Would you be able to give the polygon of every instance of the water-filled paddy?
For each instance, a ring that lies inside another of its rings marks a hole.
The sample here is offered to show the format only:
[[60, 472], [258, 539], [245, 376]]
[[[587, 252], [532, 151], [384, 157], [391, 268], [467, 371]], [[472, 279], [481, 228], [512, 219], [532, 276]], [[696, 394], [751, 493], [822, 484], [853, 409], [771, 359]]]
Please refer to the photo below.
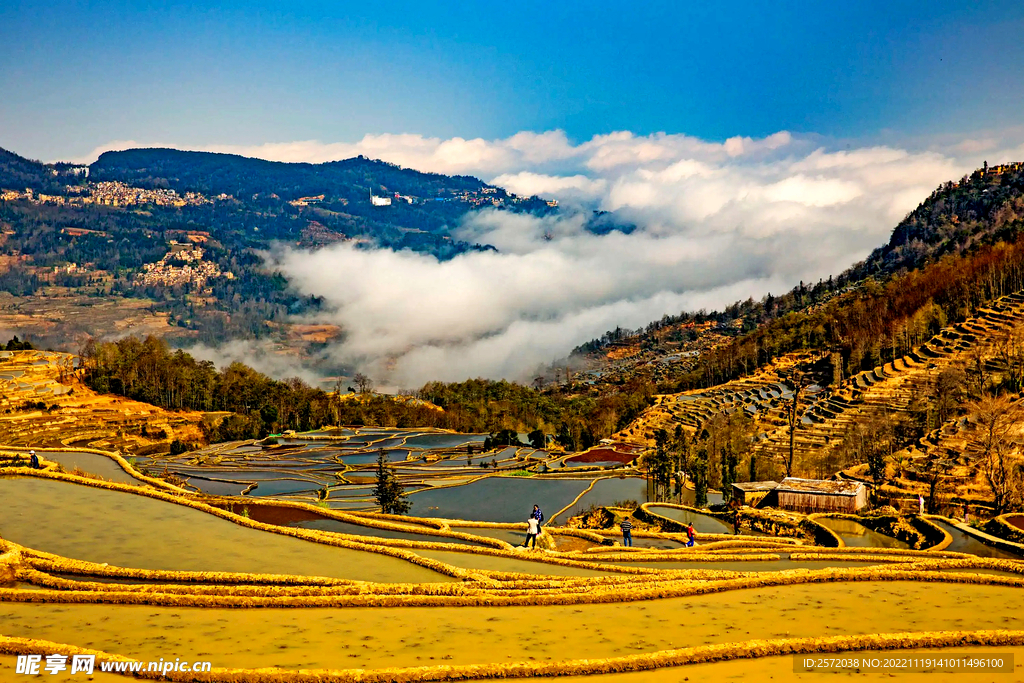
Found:
[[[642, 538], [633, 534], [632, 541], [632, 546], [639, 548], [668, 549], [677, 549], [683, 546], [683, 542], [679, 542], [667, 539], [659, 538]], [[617, 538], [612, 539], [617, 540], [621, 543], [621, 537]]]
[[544, 551], [529, 549], [521, 549], [523, 560], [487, 555], [482, 555], [449, 551], [416, 550], [416, 554], [468, 569], [476, 569], [552, 576], [587, 577], [613, 575], [618, 572], [604, 572], [581, 568], [564, 566], [533, 561], [529, 559], [532, 554], [542, 553]]
[[406, 439], [404, 445], [414, 448], [426, 449], [443, 448], [453, 448], [464, 447], [468, 444], [480, 445], [486, 437], [486, 435], [465, 434], [420, 434], [422, 435], [412, 436]]
[[130, 484], [140, 484], [141, 482], [127, 473], [111, 458], [100, 454], [78, 451], [67, 451], [65, 452], [40, 452], [39, 454], [42, 458], [59, 463], [65, 470], [69, 472], [77, 468], [86, 473], [93, 474], [105, 479], [116, 482]]
[[[689, 646], [756, 639], [906, 631], [1020, 628], [1021, 589], [988, 586], [901, 582], [852, 582], [739, 590], [709, 595], [627, 603], [542, 607], [465, 607], [301, 609], [194, 609], [146, 606], [72, 605], [0, 603], [0, 634], [72, 643], [147, 660], [196, 653], [222, 667], [353, 668], [506, 662], [533, 657], [538, 660], [610, 657]], [[677, 668], [676, 682], [692, 674]], [[779, 676], [792, 672], [791, 658]]]
[[524, 542], [526, 533], [526, 525], [524, 522], [521, 529], [506, 529], [451, 526], [452, 531], [455, 531], [490, 538], [500, 539], [513, 545], [520, 545]]
[[847, 546], [856, 547], [909, 548], [908, 544], [895, 538], [876, 532], [853, 520], [819, 517], [814, 520], [840, 536]]
[[410, 495], [408, 499], [412, 504], [411, 515], [421, 517], [436, 517], [477, 521], [510, 522], [526, 521], [535, 503], [548, 515], [553, 514], [573, 501], [589, 484], [589, 480], [552, 480], [512, 477], [489, 477], [479, 481], [461, 486], [441, 489], [429, 489]]
[[1021, 560], [1021, 556], [987, 545], [966, 533], [942, 521], [932, 519], [932, 521], [951, 535], [954, 541], [945, 549], [954, 552], [968, 553], [982, 557]]
[[600, 461], [588, 462], [565, 460], [563, 466], [572, 468], [575, 467], [588, 467], [595, 468], [614, 467], [622, 464], [620, 462], [608, 460], [609, 461]]
[[345, 534], [351, 534], [376, 538], [383, 538], [400, 539], [438, 543], [451, 543], [463, 545], [484, 545], [473, 541], [443, 536], [389, 530], [347, 523], [336, 520], [323, 518], [295, 522], [288, 525], [294, 527], [327, 531]]
[[247, 495], [257, 497], [283, 495], [314, 491], [320, 487], [319, 483], [306, 480], [286, 479], [270, 479], [259, 481], [256, 487], [250, 491]]
[[673, 562], [614, 562], [613, 564], [624, 566], [635, 566], [659, 569], [700, 570], [712, 570], [746, 572], [759, 572], [778, 571], [798, 569], [821, 569], [837, 567], [852, 568], [864, 567], [878, 564], [878, 562], [869, 562], [848, 560], [827, 560], [795, 561], [784, 557], [775, 561], [763, 561], [687, 562], [683, 561]]
[[206, 494], [218, 496], [239, 496], [250, 484], [246, 483], [219, 481], [215, 481], [197, 477], [189, 477], [186, 482], [191, 486]]
[[629, 463], [637, 457], [637, 454], [629, 452], [623, 452], [610, 447], [598, 447], [577, 455], [573, 455], [565, 460], [566, 466], [575, 466], [596, 465], [601, 463], [618, 464], [622, 464]]
[[686, 524], [692, 523], [697, 533], [718, 534], [733, 534], [734, 530], [732, 525], [713, 517], [688, 510], [657, 505], [650, 505], [647, 509], [652, 513]]
[[642, 503], [647, 501], [647, 490], [646, 479], [639, 477], [628, 477], [622, 478], [614, 477], [598, 480], [594, 485], [577, 503], [558, 518], [557, 523], [564, 524], [568, 518], [586, 510], [591, 506], [610, 506], [617, 502], [632, 501]]
[[450, 580], [440, 574], [402, 560], [373, 553], [328, 546], [244, 527], [195, 509], [140, 496], [50, 480], [0, 477], [0, 497], [6, 508], [0, 519], [0, 536], [28, 547], [77, 559], [129, 567], [172, 570], [227, 571], [294, 574], [392, 582]]

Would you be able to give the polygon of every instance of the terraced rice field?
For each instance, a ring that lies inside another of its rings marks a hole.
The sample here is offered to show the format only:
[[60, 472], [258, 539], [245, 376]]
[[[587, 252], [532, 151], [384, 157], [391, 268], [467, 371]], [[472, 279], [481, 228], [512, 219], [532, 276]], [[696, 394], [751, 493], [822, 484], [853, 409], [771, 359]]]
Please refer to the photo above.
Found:
[[[988, 586], [972, 586], [938, 595], [927, 585], [911, 583], [813, 585], [740, 591], [708, 596], [621, 604], [519, 608], [399, 608], [268, 610], [191, 609], [137, 606], [0, 604], [0, 634], [64, 642], [74, 633], [80, 646], [149, 661], [174, 653], [200, 653], [219, 667], [248, 668], [268, 667], [326, 669], [379, 668], [437, 663], [465, 665], [509, 662], [513, 655], [532, 661], [555, 661], [571, 654], [582, 659], [614, 657], [691, 646], [759, 639], [904, 631], [1011, 628], [1020, 626], [1015, 590]], [[844, 619], [846, 613], [870, 603], [872, 612], [857, 619]], [[527, 652], [508, 647], [510, 643], [530, 643]]]
[[[1024, 325], [1024, 293], [1001, 298], [978, 311], [974, 318], [946, 327], [910, 354], [846, 378], [836, 386], [825, 388], [812, 385], [802, 390], [799, 407], [800, 417], [795, 436], [795, 476], [828, 477], [833, 472], [820, 472], [816, 463], [845, 437], [850, 429], [886, 415], [904, 415], [914, 397], [929, 394], [940, 372], [954, 366], [964, 366], [974, 353], [980, 354], [987, 373], [1004, 372], [1005, 363], [998, 354], [998, 341], [1010, 333], [1019, 335]], [[638, 440], [653, 445], [654, 431], [662, 427], [671, 433], [677, 426], [696, 431], [718, 413], [743, 410], [755, 420], [760, 437], [753, 448], [764, 478], [778, 478], [789, 451], [788, 402], [793, 396], [792, 380], [787, 375], [788, 365], [781, 361], [779, 366], [705, 390], [662, 396], [633, 423], [616, 436], [623, 440]], [[923, 438], [908, 454], [911, 460], [935, 454], [972, 458], [978, 454], [966, 450], [961, 425], [953, 421]]]
[[245, 528], [194, 509], [153, 499], [56, 481], [0, 477], [0, 497], [8, 508], [0, 518], [0, 537], [39, 550], [85, 561], [158, 570], [246, 572], [316, 576], [389, 582], [447, 581], [451, 578], [395, 558], [343, 548], [336, 548]]
[[[988, 556], [965, 541], [943, 552], [905, 550], [878, 538], [866, 547], [820, 548], [803, 539], [732, 535], [731, 525], [693, 510], [651, 503], [645, 507], [655, 514], [695, 523], [701, 536], [697, 548], [683, 548], [674, 534], [640, 533], [632, 550], [601, 544], [619, 538], [617, 532], [573, 531], [547, 524], [548, 549], [512, 549], [523, 537], [521, 523], [536, 501], [552, 516], [562, 507], [636, 496], [645, 482], [637, 478], [559, 479], [490, 476], [476, 481], [424, 476], [420, 483], [458, 480], [462, 485], [413, 493], [410, 500], [445, 495], [447, 509], [479, 512], [477, 523], [432, 509], [426, 517], [391, 518], [365, 512], [349, 515], [303, 503], [283, 504], [275, 496], [214, 498], [133, 478], [131, 486], [24, 469], [0, 478], [0, 498], [11, 507], [0, 519], [0, 568], [15, 566], [15, 583], [0, 584], [0, 668], [0, 679], [10, 671], [7, 653], [23, 651], [25, 639], [50, 641], [148, 661], [172, 655], [214, 663], [213, 680], [264, 681], [254, 669], [277, 666], [282, 681], [297, 670], [334, 671], [335, 680], [356, 680], [356, 671], [410, 666], [402, 680], [424, 680], [436, 666], [450, 666], [452, 677], [463, 677], [472, 665], [481, 681], [547, 665], [533, 673], [616, 672], [637, 655], [645, 655], [655, 670], [585, 678], [589, 680], [699, 680], [698, 675], [766, 675], [770, 681], [791, 675], [792, 659], [770, 658], [683, 666], [668, 654], [684, 647], [727, 646], [743, 653], [748, 641], [817, 639], [847, 635], [860, 644], [869, 634], [934, 631], [1011, 634], [1024, 627], [1018, 610], [1024, 590], [1024, 562]], [[246, 467], [244, 457], [266, 457], [265, 449], [246, 449], [207, 467], [220, 470]], [[270, 467], [310, 472], [305, 456], [293, 452]], [[343, 484], [357, 501], [368, 485]], [[481, 526], [507, 518], [513, 525]], [[853, 528], [840, 533], [873, 538]], [[1024, 634], [1010, 644], [1024, 649]]]

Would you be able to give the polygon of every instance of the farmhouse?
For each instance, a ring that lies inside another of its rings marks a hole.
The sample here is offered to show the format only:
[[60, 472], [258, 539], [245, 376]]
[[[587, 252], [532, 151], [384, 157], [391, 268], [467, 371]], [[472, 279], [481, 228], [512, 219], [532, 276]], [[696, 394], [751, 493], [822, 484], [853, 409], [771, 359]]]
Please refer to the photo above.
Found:
[[835, 512], [854, 513], [867, 505], [867, 489], [863, 483], [852, 481], [828, 480], [814, 480], [789, 477], [784, 479], [775, 489], [779, 508], [807, 513], [816, 512]]

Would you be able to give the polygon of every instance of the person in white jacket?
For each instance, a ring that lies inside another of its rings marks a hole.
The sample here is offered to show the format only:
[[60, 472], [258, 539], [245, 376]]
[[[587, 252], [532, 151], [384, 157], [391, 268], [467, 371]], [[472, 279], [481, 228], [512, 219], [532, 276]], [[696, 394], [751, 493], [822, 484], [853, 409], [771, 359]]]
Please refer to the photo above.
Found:
[[539, 520], [532, 516], [530, 516], [527, 521], [528, 525], [526, 539], [523, 547], [530, 547], [532, 542], [532, 547], [536, 548], [536, 538], [540, 531], [540, 525]]

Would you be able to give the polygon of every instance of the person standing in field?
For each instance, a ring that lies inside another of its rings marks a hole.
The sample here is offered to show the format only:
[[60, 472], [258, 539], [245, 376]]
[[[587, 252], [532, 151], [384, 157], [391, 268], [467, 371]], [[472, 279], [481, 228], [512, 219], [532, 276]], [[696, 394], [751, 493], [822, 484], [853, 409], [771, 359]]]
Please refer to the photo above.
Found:
[[544, 515], [539, 506], [535, 504], [531, 513], [531, 517], [537, 520], [538, 534], [544, 519]]
[[536, 538], [540, 531], [540, 526], [539, 522], [532, 514], [527, 521], [528, 525], [526, 539], [522, 547], [531, 547], [536, 548]]
[[632, 524], [629, 517], [625, 517], [620, 523], [620, 527], [623, 538], [623, 547], [632, 547], [632, 540], [631, 536]]
[[692, 522], [688, 526], [686, 532], [688, 540], [686, 547], [693, 547], [695, 544], [695, 539], [696, 537]]

